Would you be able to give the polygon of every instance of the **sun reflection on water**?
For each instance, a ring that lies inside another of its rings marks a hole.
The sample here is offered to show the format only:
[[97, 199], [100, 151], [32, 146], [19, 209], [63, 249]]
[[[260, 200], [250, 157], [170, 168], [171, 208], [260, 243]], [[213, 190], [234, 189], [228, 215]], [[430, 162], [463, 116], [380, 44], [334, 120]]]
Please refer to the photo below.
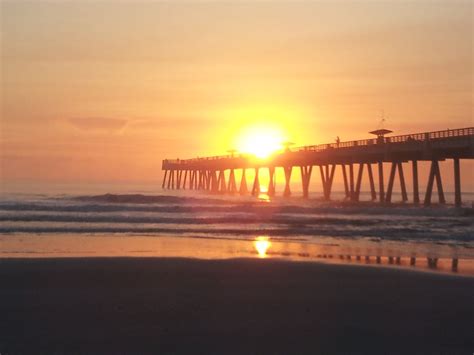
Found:
[[253, 243], [256, 250], [260, 258], [265, 258], [269, 255], [267, 255], [267, 251], [271, 246], [272, 244], [269, 237], [261, 236], [260, 236], [256, 238], [256, 239]]
[[268, 194], [268, 190], [266, 186], [262, 185], [260, 185], [260, 192], [258, 195], [258, 200], [262, 202], [270, 202], [270, 197]]

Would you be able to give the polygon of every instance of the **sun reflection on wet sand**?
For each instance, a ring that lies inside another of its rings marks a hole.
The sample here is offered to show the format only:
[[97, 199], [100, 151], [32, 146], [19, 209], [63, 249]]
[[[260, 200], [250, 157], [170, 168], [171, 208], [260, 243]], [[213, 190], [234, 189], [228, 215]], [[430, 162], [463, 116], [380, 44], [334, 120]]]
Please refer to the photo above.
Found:
[[378, 267], [402, 268], [406, 270], [437, 272], [474, 276], [474, 258], [470, 249], [460, 248], [453, 250], [449, 247], [397, 242], [378, 243], [343, 240], [326, 239], [320, 238], [318, 244], [290, 240], [264, 235], [247, 240], [227, 239], [206, 239], [200, 238], [133, 235], [119, 237], [111, 235], [103, 235], [45, 234], [35, 238], [19, 234], [3, 235], [0, 245], [0, 259], [7, 258], [118, 257], [155, 257], [180, 258], [220, 259], [248, 257], [266, 259], [282, 259], [294, 261], [308, 261], [340, 264], [344, 263]]
[[254, 242], [254, 246], [260, 258], [265, 258], [269, 255], [267, 255], [267, 251], [271, 246], [272, 244], [268, 237], [260, 236], [259, 235]]

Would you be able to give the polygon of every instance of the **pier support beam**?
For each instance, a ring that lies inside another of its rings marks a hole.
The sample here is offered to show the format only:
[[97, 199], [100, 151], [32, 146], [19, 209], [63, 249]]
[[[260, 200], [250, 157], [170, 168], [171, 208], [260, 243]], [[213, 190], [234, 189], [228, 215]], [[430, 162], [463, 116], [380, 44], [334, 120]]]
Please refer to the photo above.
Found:
[[188, 170], [186, 170], [184, 171], [184, 175], [183, 186], [182, 184], [183, 189], [186, 189], [186, 185], [188, 173]]
[[326, 179], [324, 171], [324, 169], [323, 165], [319, 165], [321, 180], [323, 188], [324, 196], [326, 195]]
[[186, 184], [188, 171], [187, 170], [183, 170], [182, 173], [181, 183], [181, 187], [183, 190], [186, 189]]
[[398, 162], [397, 165], [399, 176], [401, 188], [402, 198], [403, 202], [409, 201], [408, 200], [408, 199], [406, 187], [403, 170], [403, 166], [401, 162]]
[[269, 180], [267, 192], [269, 197], [275, 196], [276, 189], [275, 178], [275, 167], [270, 167], [268, 168], [269, 172]]
[[236, 186], [235, 175], [234, 169], [230, 169], [229, 180], [228, 185], [228, 189], [227, 189], [229, 193], [233, 194], [237, 192]]
[[372, 165], [371, 163], [367, 163], [368, 173], [370, 186], [371, 194], [371, 200], [374, 201], [376, 200], [377, 196], [376, 197], [375, 185], [373, 176]]
[[211, 174], [211, 170], [206, 170], [206, 175], [205, 173], [206, 179], [206, 190], [209, 191], [211, 190], [211, 181], [212, 177]]
[[344, 164], [341, 165], [342, 168], [344, 184], [345, 192], [345, 199], [349, 199], [350, 198], [350, 194], [348, 180], [347, 178], [346, 165]]
[[[327, 188], [328, 200], [330, 200], [331, 199], [332, 183], [334, 180], [334, 174], [336, 171], [336, 164], [333, 164], [331, 167], [331, 175], [329, 175], [329, 182]], [[327, 173], [327, 170], [326, 171]]]
[[[342, 165], [346, 197], [346, 198], [350, 198], [351, 201], [359, 201], [360, 199], [361, 186], [363, 175], [364, 170], [364, 166], [367, 165], [367, 168], [370, 186], [371, 198], [373, 202], [377, 197], [375, 189], [375, 185], [371, 163], [359, 163], [359, 166], [357, 175], [357, 179], [354, 187], [354, 175], [353, 166], [351, 163], [352, 169], [352, 173], [350, 170], [350, 178], [352, 183], [350, 189], [352, 190], [349, 190], [345, 165]], [[332, 180], [333, 173], [331, 177]]]
[[201, 169], [200, 171], [199, 169], [198, 174], [199, 179], [198, 184], [198, 190], [200, 190], [204, 189], [204, 173]]
[[439, 164], [437, 161], [436, 168], [437, 172], [435, 176], [437, 187], [438, 191], [439, 201], [440, 204], [444, 204], [446, 203], [445, 199], [444, 192], [442, 184], [441, 174], [440, 171]]
[[248, 193], [247, 183], [246, 178], [246, 170], [244, 167], [242, 170], [242, 174], [241, 179], [239, 191], [240, 195], [244, 195]]
[[177, 176], [176, 187], [178, 191], [181, 187], [182, 174], [183, 172], [182, 170], [178, 170], [176, 173]]
[[201, 170], [202, 180], [202, 184], [201, 188], [202, 190], [206, 190], [207, 186], [207, 170]]
[[193, 170], [190, 170], [189, 173], [189, 181], [188, 186], [190, 190], [193, 190], [194, 186], [193, 175]]
[[401, 187], [402, 199], [404, 202], [408, 200], [406, 189], [406, 186], [404, 178], [402, 163], [400, 162], [393, 162], [391, 168], [388, 184], [387, 188], [386, 201], [386, 202], [390, 203], [391, 201], [394, 182], [395, 178], [396, 171], [398, 168], [400, 183]]
[[292, 170], [292, 166], [288, 166], [286, 167], [282, 167], [284, 168], [285, 178], [285, 182], [284, 197], [289, 197], [291, 194], [290, 183]]
[[326, 177], [329, 173], [329, 179], [327, 177], [326, 181], [327, 186], [326, 187], [327, 200], [330, 200], [330, 197], [332, 189], [333, 181], [336, 167], [336, 163], [331, 166], [331, 169], [330, 174], [329, 172], [329, 168], [327, 165], [326, 170]]
[[388, 184], [386, 198], [386, 202], [391, 202], [392, 193], [395, 176], [396, 170], [396, 163], [392, 163]]
[[459, 158], [455, 158], [454, 160], [453, 158], [454, 166], [454, 174], [455, 194], [455, 206], [457, 207], [461, 207], [462, 203], [461, 194], [461, 187], [460, 166], [460, 160]]
[[190, 171], [189, 188], [191, 190], [193, 190], [197, 187], [195, 186], [196, 180], [196, 170], [192, 170]]
[[313, 166], [311, 165], [307, 166], [300, 166], [302, 183], [303, 192], [303, 196], [304, 198], [308, 198], [309, 194], [309, 185]]
[[162, 189], [166, 188], [165, 187], [166, 180], [168, 172], [168, 170], [165, 170], [165, 171], [162, 183]]
[[170, 173], [168, 177], [168, 181], [167, 188], [170, 189], [174, 189], [174, 170], [170, 170]]
[[355, 201], [359, 201], [361, 185], [362, 178], [364, 167], [364, 163], [360, 163], [358, 173], [356, 185], [355, 192], [353, 195], [353, 200]]
[[419, 204], [420, 200], [419, 195], [419, 190], [418, 171], [418, 167], [417, 160], [413, 160], [412, 162], [413, 182], [413, 200], [414, 204]]
[[172, 170], [169, 170], [169, 172], [167, 180], [167, 188], [168, 190], [171, 189], [171, 180]]
[[334, 163], [331, 167], [331, 170], [329, 170], [329, 165], [325, 165], [324, 168], [320, 164], [320, 171], [323, 188], [324, 195], [324, 199], [328, 201], [329, 199], [330, 201], [330, 196], [332, 188], [332, 186], [335, 170], [336, 165]]
[[252, 190], [252, 194], [253, 196], [257, 196], [260, 192], [259, 174], [259, 168], [255, 168], [255, 173], [253, 185]]
[[441, 204], [445, 204], [444, 192], [443, 190], [440, 172], [438, 160], [432, 160], [428, 181], [425, 198], [424, 203], [426, 205], [430, 205], [431, 201], [432, 191], [435, 178], [436, 180], [438, 190], [439, 202]]
[[225, 171], [220, 169], [218, 179], [219, 192], [221, 193], [225, 193], [227, 189], [225, 177]]
[[211, 177], [211, 193], [216, 194], [219, 192], [219, 186], [218, 181], [217, 174], [216, 170], [212, 170], [210, 173]]
[[353, 165], [351, 162], [349, 165], [349, 177], [350, 195], [350, 200], [353, 201], [354, 201], [355, 197], [354, 180], [354, 170]]
[[378, 168], [379, 186], [379, 201], [382, 203], [386, 202], [385, 201], [384, 182], [383, 161], [379, 161], [378, 164]]

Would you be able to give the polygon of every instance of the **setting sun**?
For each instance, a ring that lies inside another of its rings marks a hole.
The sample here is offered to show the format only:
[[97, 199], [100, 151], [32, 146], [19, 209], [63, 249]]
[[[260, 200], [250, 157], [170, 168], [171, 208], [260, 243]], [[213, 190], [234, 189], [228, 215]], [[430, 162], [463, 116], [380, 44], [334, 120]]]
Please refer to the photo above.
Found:
[[274, 127], [260, 126], [255, 126], [243, 131], [237, 143], [238, 150], [243, 153], [253, 154], [258, 158], [263, 159], [268, 157], [275, 152], [281, 149], [284, 138], [281, 130]]

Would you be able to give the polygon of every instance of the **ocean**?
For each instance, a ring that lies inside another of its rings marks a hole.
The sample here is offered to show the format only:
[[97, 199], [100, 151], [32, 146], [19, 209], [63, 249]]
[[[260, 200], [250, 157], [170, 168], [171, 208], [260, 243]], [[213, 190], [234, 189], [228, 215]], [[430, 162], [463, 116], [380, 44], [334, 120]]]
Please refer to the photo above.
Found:
[[[350, 203], [342, 201], [343, 192], [334, 192], [333, 201], [325, 202], [316, 194], [307, 199], [296, 196], [289, 198], [278, 197], [270, 198], [263, 193], [257, 197], [247, 196], [212, 195], [194, 191], [131, 190], [118, 193], [51, 193], [33, 194], [3, 193], [0, 200], [0, 257], [111, 256], [179, 256], [201, 258], [257, 257], [288, 258], [298, 260], [318, 260], [356, 262], [407, 265], [413, 264], [412, 258], [418, 258], [416, 265], [423, 265], [430, 269], [434, 269], [432, 260], [436, 260], [435, 269], [450, 269], [455, 258], [457, 271], [473, 272], [474, 268], [473, 208], [468, 203], [462, 208], [456, 208], [451, 205], [425, 207], [399, 203], [384, 206], [373, 202]], [[464, 201], [472, 201], [472, 194], [465, 194]]]

